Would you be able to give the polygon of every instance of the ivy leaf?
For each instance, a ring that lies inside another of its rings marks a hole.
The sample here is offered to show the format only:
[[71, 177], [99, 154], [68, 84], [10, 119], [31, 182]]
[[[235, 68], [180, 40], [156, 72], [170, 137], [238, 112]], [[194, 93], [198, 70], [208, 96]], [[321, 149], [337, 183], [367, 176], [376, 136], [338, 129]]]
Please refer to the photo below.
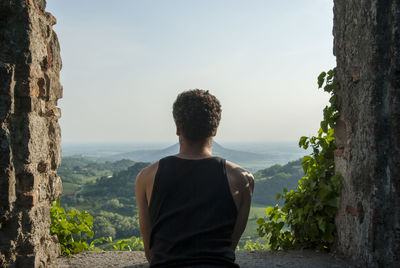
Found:
[[321, 88], [325, 80], [326, 72], [321, 72], [321, 73], [318, 77], [318, 88]]
[[328, 122], [326, 121], [321, 121], [320, 125], [323, 132], [326, 133], [327, 133], [328, 129]]
[[274, 210], [272, 206], [271, 208], [270, 206], [266, 208], [265, 213], [265, 214], [270, 215], [271, 215], [272, 211]]

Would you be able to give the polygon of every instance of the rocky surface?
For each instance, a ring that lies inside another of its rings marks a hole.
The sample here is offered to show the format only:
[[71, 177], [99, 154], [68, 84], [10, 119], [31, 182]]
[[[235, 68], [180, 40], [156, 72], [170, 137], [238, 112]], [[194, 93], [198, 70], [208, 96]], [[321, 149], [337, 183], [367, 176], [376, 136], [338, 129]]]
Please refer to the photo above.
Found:
[[336, 221], [338, 231], [337, 250], [366, 266], [393, 267], [400, 267], [400, 1], [378, 1], [334, 0], [334, 53], [337, 58], [336, 74], [340, 86], [337, 92], [340, 116], [335, 130], [337, 147], [335, 161], [336, 170], [343, 176], [343, 186], [341, 196], [341, 203]]
[[[354, 267], [349, 263], [328, 253], [307, 250], [301, 251], [242, 251], [236, 252], [237, 263], [243, 268], [285, 267], [298, 268], [304, 267], [309, 268], [335, 268]], [[67, 268], [90, 267], [111, 267], [120, 268], [149, 267], [143, 252], [138, 251], [130, 252], [125, 252], [105, 251], [103, 252], [86, 252], [75, 255], [73, 258], [62, 257], [57, 259], [51, 266], [53, 268]]]
[[61, 147], [59, 122], [60, 112], [56, 102], [62, 95], [62, 87], [59, 81], [61, 62], [58, 40], [51, 26], [57, 22], [52, 15], [45, 11], [46, 2], [42, 0], [0, 0], [0, 267], [8, 266], [13, 267], [45, 267], [48, 261], [57, 257], [60, 251], [56, 238], [49, 235], [49, 214], [50, 204], [61, 192], [61, 181], [56, 172], [61, 160], [60, 147]]

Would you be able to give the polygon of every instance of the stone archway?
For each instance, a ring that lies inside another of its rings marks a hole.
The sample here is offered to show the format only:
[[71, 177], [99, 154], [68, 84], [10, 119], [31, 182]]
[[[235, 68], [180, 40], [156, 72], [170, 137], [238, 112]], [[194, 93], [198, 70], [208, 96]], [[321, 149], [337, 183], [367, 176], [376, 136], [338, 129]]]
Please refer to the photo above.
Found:
[[[338, 93], [340, 116], [336, 131], [338, 149], [335, 154], [336, 170], [344, 176], [344, 184], [340, 207], [336, 222], [338, 228], [337, 251], [369, 266], [393, 266], [400, 263], [400, 110], [400, 4], [394, 0], [365, 1], [349, 0], [334, 0], [334, 53], [337, 57], [337, 75], [340, 85]], [[57, 100], [62, 97], [62, 88], [59, 81], [61, 62], [57, 37], [52, 28], [56, 21], [54, 17], [45, 11], [46, 0], [8, 0], [0, 3], [0, 205], [0, 266], [43, 267], [60, 253], [56, 240], [48, 234], [50, 204], [61, 192], [61, 182], [55, 171], [60, 163], [60, 129], [57, 121], [60, 116]]]

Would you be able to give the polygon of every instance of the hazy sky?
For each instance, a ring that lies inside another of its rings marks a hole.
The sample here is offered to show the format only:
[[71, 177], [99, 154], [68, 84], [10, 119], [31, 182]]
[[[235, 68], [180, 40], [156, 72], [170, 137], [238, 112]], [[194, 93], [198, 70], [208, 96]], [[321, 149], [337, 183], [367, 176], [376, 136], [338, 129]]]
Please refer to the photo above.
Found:
[[320, 72], [335, 67], [335, 59], [332, 54], [333, 39], [332, 34], [333, 17], [331, 0], [241, 0], [106, 0], [48, 0], [47, 10], [57, 17], [56, 31], [59, 37], [63, 62], [61, 81], [64, 87], [64, 97], [59, 102], [62, 109], [61, 127], [64, 142], [127, 142], [176, 141], [174, 122], [172, 118], [172, 104], [179, 92], [194, 88], [209, 89], [221, 102], [223, 111], [217, 141], [297, 141], [300, 136], [313, 134], [318, 130], [323, 108], [327, 104], [328, 95], [317, 89], [316, 78]]

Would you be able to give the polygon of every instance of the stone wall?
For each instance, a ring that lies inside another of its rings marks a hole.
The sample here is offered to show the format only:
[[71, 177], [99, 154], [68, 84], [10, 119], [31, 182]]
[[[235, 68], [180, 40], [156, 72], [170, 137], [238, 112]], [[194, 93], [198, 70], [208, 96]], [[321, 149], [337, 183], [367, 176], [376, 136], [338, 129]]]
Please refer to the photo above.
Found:
[[340, 119], [335, 130], [338, 150], [335, 158], [337, 171], [343, 175], [344, 181], [339, 212], [336, 219], [338, 231], [337, 250], [355, 260], [362, 266], [400, 267], [400, 27], [400, 2], [396, 0], [379, 0], [371, 1], [349, 0], [335, 0], [334, 15], [334, 53], [337, 58], [337, 75], [340, 85], [338, 92], [339, 101]]
[[57, 257], [60, 251], [56, 238], [49, 235], [49, 214], [50, 202], [56, 199], [61, 192], [61, 182], [56, 172], [61, 160], [60, 147], [60, 128], [58, 124], [60, 109], [56, 107], [58, 99], [62, 97], [62, 87], [59, 81], [59, 74], [61, 67], [58, 39], [51, 26], [57, 22], [50, 13], [45, 12], [46, 1], [42, 0], [1, 0], [0, 5], [0, 164], [0, 266], [3, 267], [7, 264], [13, 267], [46, 267], [48, 260]]

